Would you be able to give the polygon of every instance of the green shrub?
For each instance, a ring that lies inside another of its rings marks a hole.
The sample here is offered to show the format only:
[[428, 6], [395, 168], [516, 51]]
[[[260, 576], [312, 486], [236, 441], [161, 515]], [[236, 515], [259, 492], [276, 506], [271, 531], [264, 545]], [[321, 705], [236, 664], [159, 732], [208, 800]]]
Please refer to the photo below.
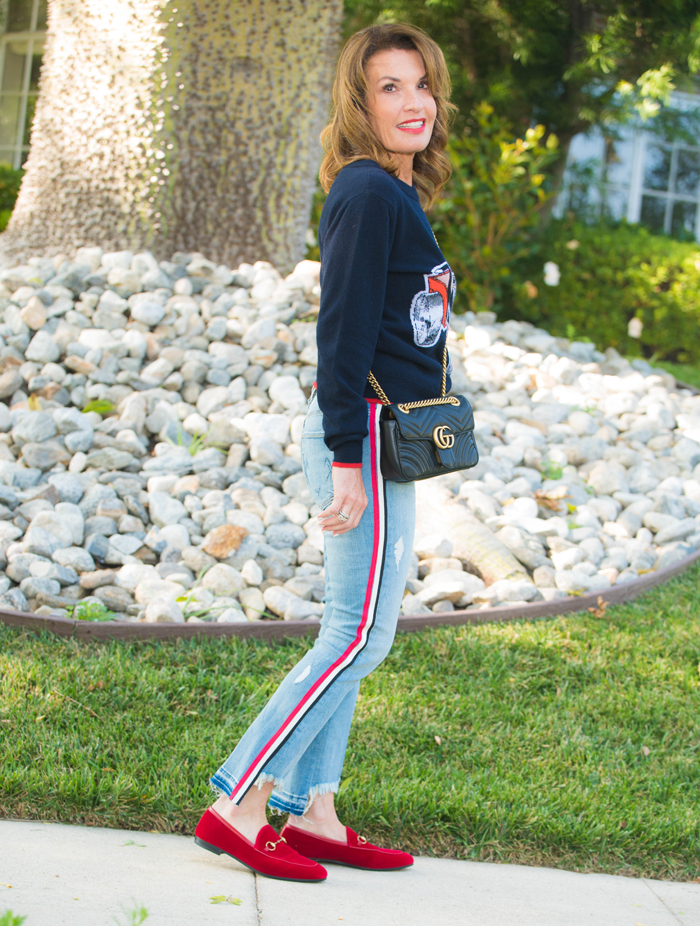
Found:
[[[654, 235], [641, 226], [588, 225], [569, 219], [552, 221], [540, 241], [536, 254], [521, 262], [516, 269], [521, 278], [503, 305], [504, 313], [530, 321], [557, 336], [591, 340], [601, 349], [612, 346], [625, 355], [667, 360], [682, 364], [695, 363], [700, 359], [700, 248], [697, 243], [680, 242], [661, 235]], [[546, 261], [557, 263], [561, 273], [559, 285], [550, 287], [544, 283], [543, 267]], [[643, 326], [640, 338], [630, 337], [628, 325], [632, 319], [640, 320]]]
[[513, 269], [517, 262], [527, 258], [537, 246], [535, 231], [539, 221], [539, 211], [551, 196], [544, 188], [544, 168], [558, 157], [556, 136], [550, 134], [545, 144], [541, 143], [545, 130], [541, 124], [527, 130], [523, 138], [514, 139], [512, 128], [484, 101], [473, 111], [468, 130], [460, 137], [452, 137], [447, 150], [453, 165], [453, 174], [430, 219], [441, 248], [457, 277], [460, 300], [465, 300], [472, 311], [488, 310], [501, 301], [504, 289], [511, 282]]
[[14, 170], [7, 161], [0, 161], [0, 231], [4, 230], [8, 223], [18, 195], [24, 171], [23, 169]]
[[112, 621], [116, 617], [115, 613], [107, 609], [105, 605], [101, 602], [84, 602], [80, 601], [73, 605], [69, 605], [66, 609], [68, 616], [77, 620], [96, 621]]

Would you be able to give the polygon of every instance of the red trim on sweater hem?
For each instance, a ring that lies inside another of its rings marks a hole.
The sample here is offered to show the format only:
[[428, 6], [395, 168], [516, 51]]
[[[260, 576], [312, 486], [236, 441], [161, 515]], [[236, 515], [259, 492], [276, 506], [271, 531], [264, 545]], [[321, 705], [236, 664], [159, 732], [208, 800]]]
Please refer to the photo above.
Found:
[[[372, 398], [366, 397], [365, 400], [366, 402], [374, 404], [383, 404], [380, 399], [376, 398]], [[317, 388], [317, 383], [315, 380], [312, 387]]]
[[352, 468], [361, 468], [363, 463], [351, 463], [333, 462], [333, 467]]

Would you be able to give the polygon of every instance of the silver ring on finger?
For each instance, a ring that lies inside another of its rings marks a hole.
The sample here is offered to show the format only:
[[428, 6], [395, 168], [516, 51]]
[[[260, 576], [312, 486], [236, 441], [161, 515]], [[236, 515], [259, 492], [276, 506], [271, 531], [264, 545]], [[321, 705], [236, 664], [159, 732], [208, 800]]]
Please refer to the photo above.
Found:
[[343, 509], [338, 509], [337, 514], [338, 519], [344, 522], [348, 521], [349, 517], [350, 516], [341, 510]]

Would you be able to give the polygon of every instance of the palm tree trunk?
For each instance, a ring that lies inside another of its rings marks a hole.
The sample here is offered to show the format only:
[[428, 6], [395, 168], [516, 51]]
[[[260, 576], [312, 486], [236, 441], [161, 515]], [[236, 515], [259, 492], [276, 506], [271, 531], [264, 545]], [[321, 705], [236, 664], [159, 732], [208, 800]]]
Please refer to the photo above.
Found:
[[478, 519], [466, 505], [455, 499], [444, 479], [436, 478], [416, 483], [416, 530], [423, 535], [439, 533], [453, 542], [452, 555], [460, 560], [473, 572], [479, 575], [488, 586], [501, 579], [519, 580], [529, 578], [527, 571], [504, 544]]
[[27, 170], [8, 231], [0, 237], [0, 247], [10, 256], [66, 252], [88, 244], [110, 249], [152, 249], [162, 259], [179, 250], [200, 251], [212, 260], [234, 266], [242, 260], [268, 259], [284, 270], [301, 258], [321, 149], [317, 136], [326, 121], [342, 6], [339, 0], [76, 0], [49, 0], [48, 33]]

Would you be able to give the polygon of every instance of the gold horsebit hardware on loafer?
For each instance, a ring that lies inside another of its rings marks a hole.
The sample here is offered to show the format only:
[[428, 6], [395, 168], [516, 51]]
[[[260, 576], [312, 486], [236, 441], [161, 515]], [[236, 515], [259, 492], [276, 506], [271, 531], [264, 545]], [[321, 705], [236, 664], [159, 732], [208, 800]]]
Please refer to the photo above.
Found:
[[439, 449], [448, 449], [454, 446], [454, 436], [450, 431], [449, 425], [438, 425], [433, 430], [432, 435], [434, 442]]
[[267, 841], [265, 845], [266, 850], [270, 851], [274, 851], [277, 845], [282, 842], [287, 843], [286, 838], [280, 836], [280, 839], [276, 842], [271, 841]]
[[367, 843], [367, 839], [360, 835], [357, 835], [357, 840], [360, 845], [364, 845]]

